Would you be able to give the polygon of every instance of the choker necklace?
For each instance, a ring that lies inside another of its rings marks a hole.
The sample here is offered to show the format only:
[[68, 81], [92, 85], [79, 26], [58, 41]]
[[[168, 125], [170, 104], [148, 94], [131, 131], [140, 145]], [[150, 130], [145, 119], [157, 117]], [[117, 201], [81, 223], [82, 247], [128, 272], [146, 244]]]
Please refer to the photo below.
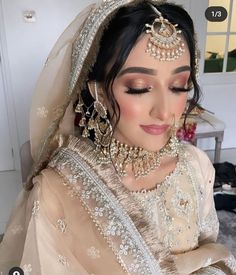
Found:
[[175, 136], [171, 136], [166, 145], [157, 152], [151, 152], [144, 149], [140, 147], [135, 147], [124, 144], [120, 142], [114, 138], [111, 141], [110, 147], [106, 148], [100, 148], [97, 152], [97, 160], [98, 164], [104, 164], [113, 163], [114, 166], [119, 176], [127, 176], [127, 172], [126, 169], [127, 165], [131, 164], [132, 170], [134, 174], [135, 179], [149, 175], [152, 171], [159, 167], [161, 163], [161, 159], [165, 156], [169, 156], [174, 157], [178, 156], [179, 152], [179, 141]]

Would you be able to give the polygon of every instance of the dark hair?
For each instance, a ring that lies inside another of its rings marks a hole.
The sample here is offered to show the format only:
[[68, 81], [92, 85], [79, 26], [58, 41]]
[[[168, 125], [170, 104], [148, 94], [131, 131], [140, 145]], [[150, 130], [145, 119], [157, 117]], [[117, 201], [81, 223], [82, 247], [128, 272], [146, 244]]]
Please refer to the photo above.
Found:
[[[144, 33], [146, 29], [145, 24], [147, 23], [152, 24], [157, 15], [150, 6], [147, 1], [144, 1], [135, 5], [120, 8], [109, 24], [101, 39], [100, 46], [96, 61], [91, 71], [88, 76], [89, 80], [95, 80], [104, 83], [105, 87], [104, 91], [114, 111], [113, 115], [116, 119], [115, 128], [120, 118], [120, 108], [114, 97], [112, 89], [113, 83], [116, 77], [127, 59], [130, 52], [136, 43], [140, 35]], [[200, 98], [200, 89], [196, 80], [196, 44], [194, 34], [194, 28], [192, 20], [188, 13], [180, 6], [174, 4], [165, 3], [155, 6], [162, 13], [163, 17], [167, 19], [174, 24], [178, 24], [178, 29], [182, 30], [182, 34], [187, 43], [190, 54], [190, 65], [191, 67], [190, 80], [193, 86], [193, 95], [189, 102], [189, 106], [186, 115], [190, 113], [192, 109], [196, 106]], [[88, 91], [86, 90], [81, 92], [86, 105], [90, 106], [93, 100]], [[107, 69], [109, 63], [109, 71]], [[115, 113], [117, 109], [119, 113]]]

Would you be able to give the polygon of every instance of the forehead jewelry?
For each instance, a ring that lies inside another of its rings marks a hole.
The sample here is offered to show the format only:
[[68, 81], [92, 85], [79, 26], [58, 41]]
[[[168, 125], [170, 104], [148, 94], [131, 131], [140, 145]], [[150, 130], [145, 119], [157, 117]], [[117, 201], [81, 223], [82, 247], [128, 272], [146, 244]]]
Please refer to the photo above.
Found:
[[172, 61], [180, 57], [184, 51], [184, 44], [181, 37], [179, 35], [182, 31], [176, 29], [177, 24], [174, 25], [162, 16], [161, 12], [158, 11], [151, 3], [150, 6], [158, 16], [153, 22], [152, 25], [146, 23], [145, 26], [147, 27], [146, 32], [151, 35], [148, 42], [146, 52], [157, 59], [161, 61]]

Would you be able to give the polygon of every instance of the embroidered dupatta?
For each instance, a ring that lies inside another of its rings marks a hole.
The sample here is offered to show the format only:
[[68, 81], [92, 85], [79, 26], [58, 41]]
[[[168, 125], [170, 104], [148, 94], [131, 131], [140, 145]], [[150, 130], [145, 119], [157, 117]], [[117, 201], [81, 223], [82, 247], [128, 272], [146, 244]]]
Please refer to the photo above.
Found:
[[[0, 271], [6, 274], [14, 266], [20, 266], [26, 274], [41, 274], [45, 275], [54, 273], [62, 275], [67, 274], [79, 275], [100, 274], [177, 274], [173, 259], [165, 249], [160, 245], [159, 257], [155, 259], [130, 218], [122, 208], [118, 201], [106, 185], [106, 180], [118, 180], [115, 173], [110, 173], [110, 167], [99, 167], [101, 173], [97, 173], [96, 167], [92, 165], [95, 158], [93, 147], [74, 137], [70, 137], [68, 146], [59, 150], [52, 159], [48, 168], [42, 171], [40, 175], [34, 178], [34, 188], [31, 192], [22, 191], [18, 198], [17, 204], [12, 214], [2, 243], [0, 247]], [[17, 242], [17, 249], [13, 248]]]
[[[166, 249], [160, 244], [160, 250], [158, 253], [158, 258], [155, 259], [129, 216], [124, 210], [119, 202], [112, 192], [107, 187], [106, 181], [120, 181], [114, 170], [110, 167], [106, 165], [100, 165], [96, 164], [96, 155], [92, 146], [88, 145], [88, 141], [83, 141], [74, 137], [70, 137], [69, 144], [66, 148], [59, 151], [50, 163], [49, 166], [57, 170], [60, 175], [65, 179], [65, 183], [75, 196], [78, 196], [82, 204], [89, 214], [91, 218], [96, 225], [116, 256], [117, 260], [128, 274], [176, 274], [176, 271], [173, 260]], [[70, 180], [66, 175], [70, 174]]]

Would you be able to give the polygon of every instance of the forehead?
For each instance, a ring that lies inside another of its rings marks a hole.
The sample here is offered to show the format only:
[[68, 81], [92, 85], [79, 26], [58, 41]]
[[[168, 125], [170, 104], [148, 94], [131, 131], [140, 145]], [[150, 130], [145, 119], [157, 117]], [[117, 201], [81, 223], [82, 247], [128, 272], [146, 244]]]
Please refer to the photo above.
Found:
[[184, 53], [174, 61], [160, 61], [151, 56], [150, 55], [150, 54], [145, 52], [147, 47], [148, 39], [149, 41], [150, 35], [148, 34], [144, 34], [138, 41], [131, 51], [125, 63], [123, 68], [126, 68], [131, 66], [138, 67], [145, 67], [155, 69], [158, 71], [164, 71], [169, 70], [171, 71], [179, 67], [186, 65], [190, 66], [190, 55], [188, 47], [186, 42], [184, 42]]

